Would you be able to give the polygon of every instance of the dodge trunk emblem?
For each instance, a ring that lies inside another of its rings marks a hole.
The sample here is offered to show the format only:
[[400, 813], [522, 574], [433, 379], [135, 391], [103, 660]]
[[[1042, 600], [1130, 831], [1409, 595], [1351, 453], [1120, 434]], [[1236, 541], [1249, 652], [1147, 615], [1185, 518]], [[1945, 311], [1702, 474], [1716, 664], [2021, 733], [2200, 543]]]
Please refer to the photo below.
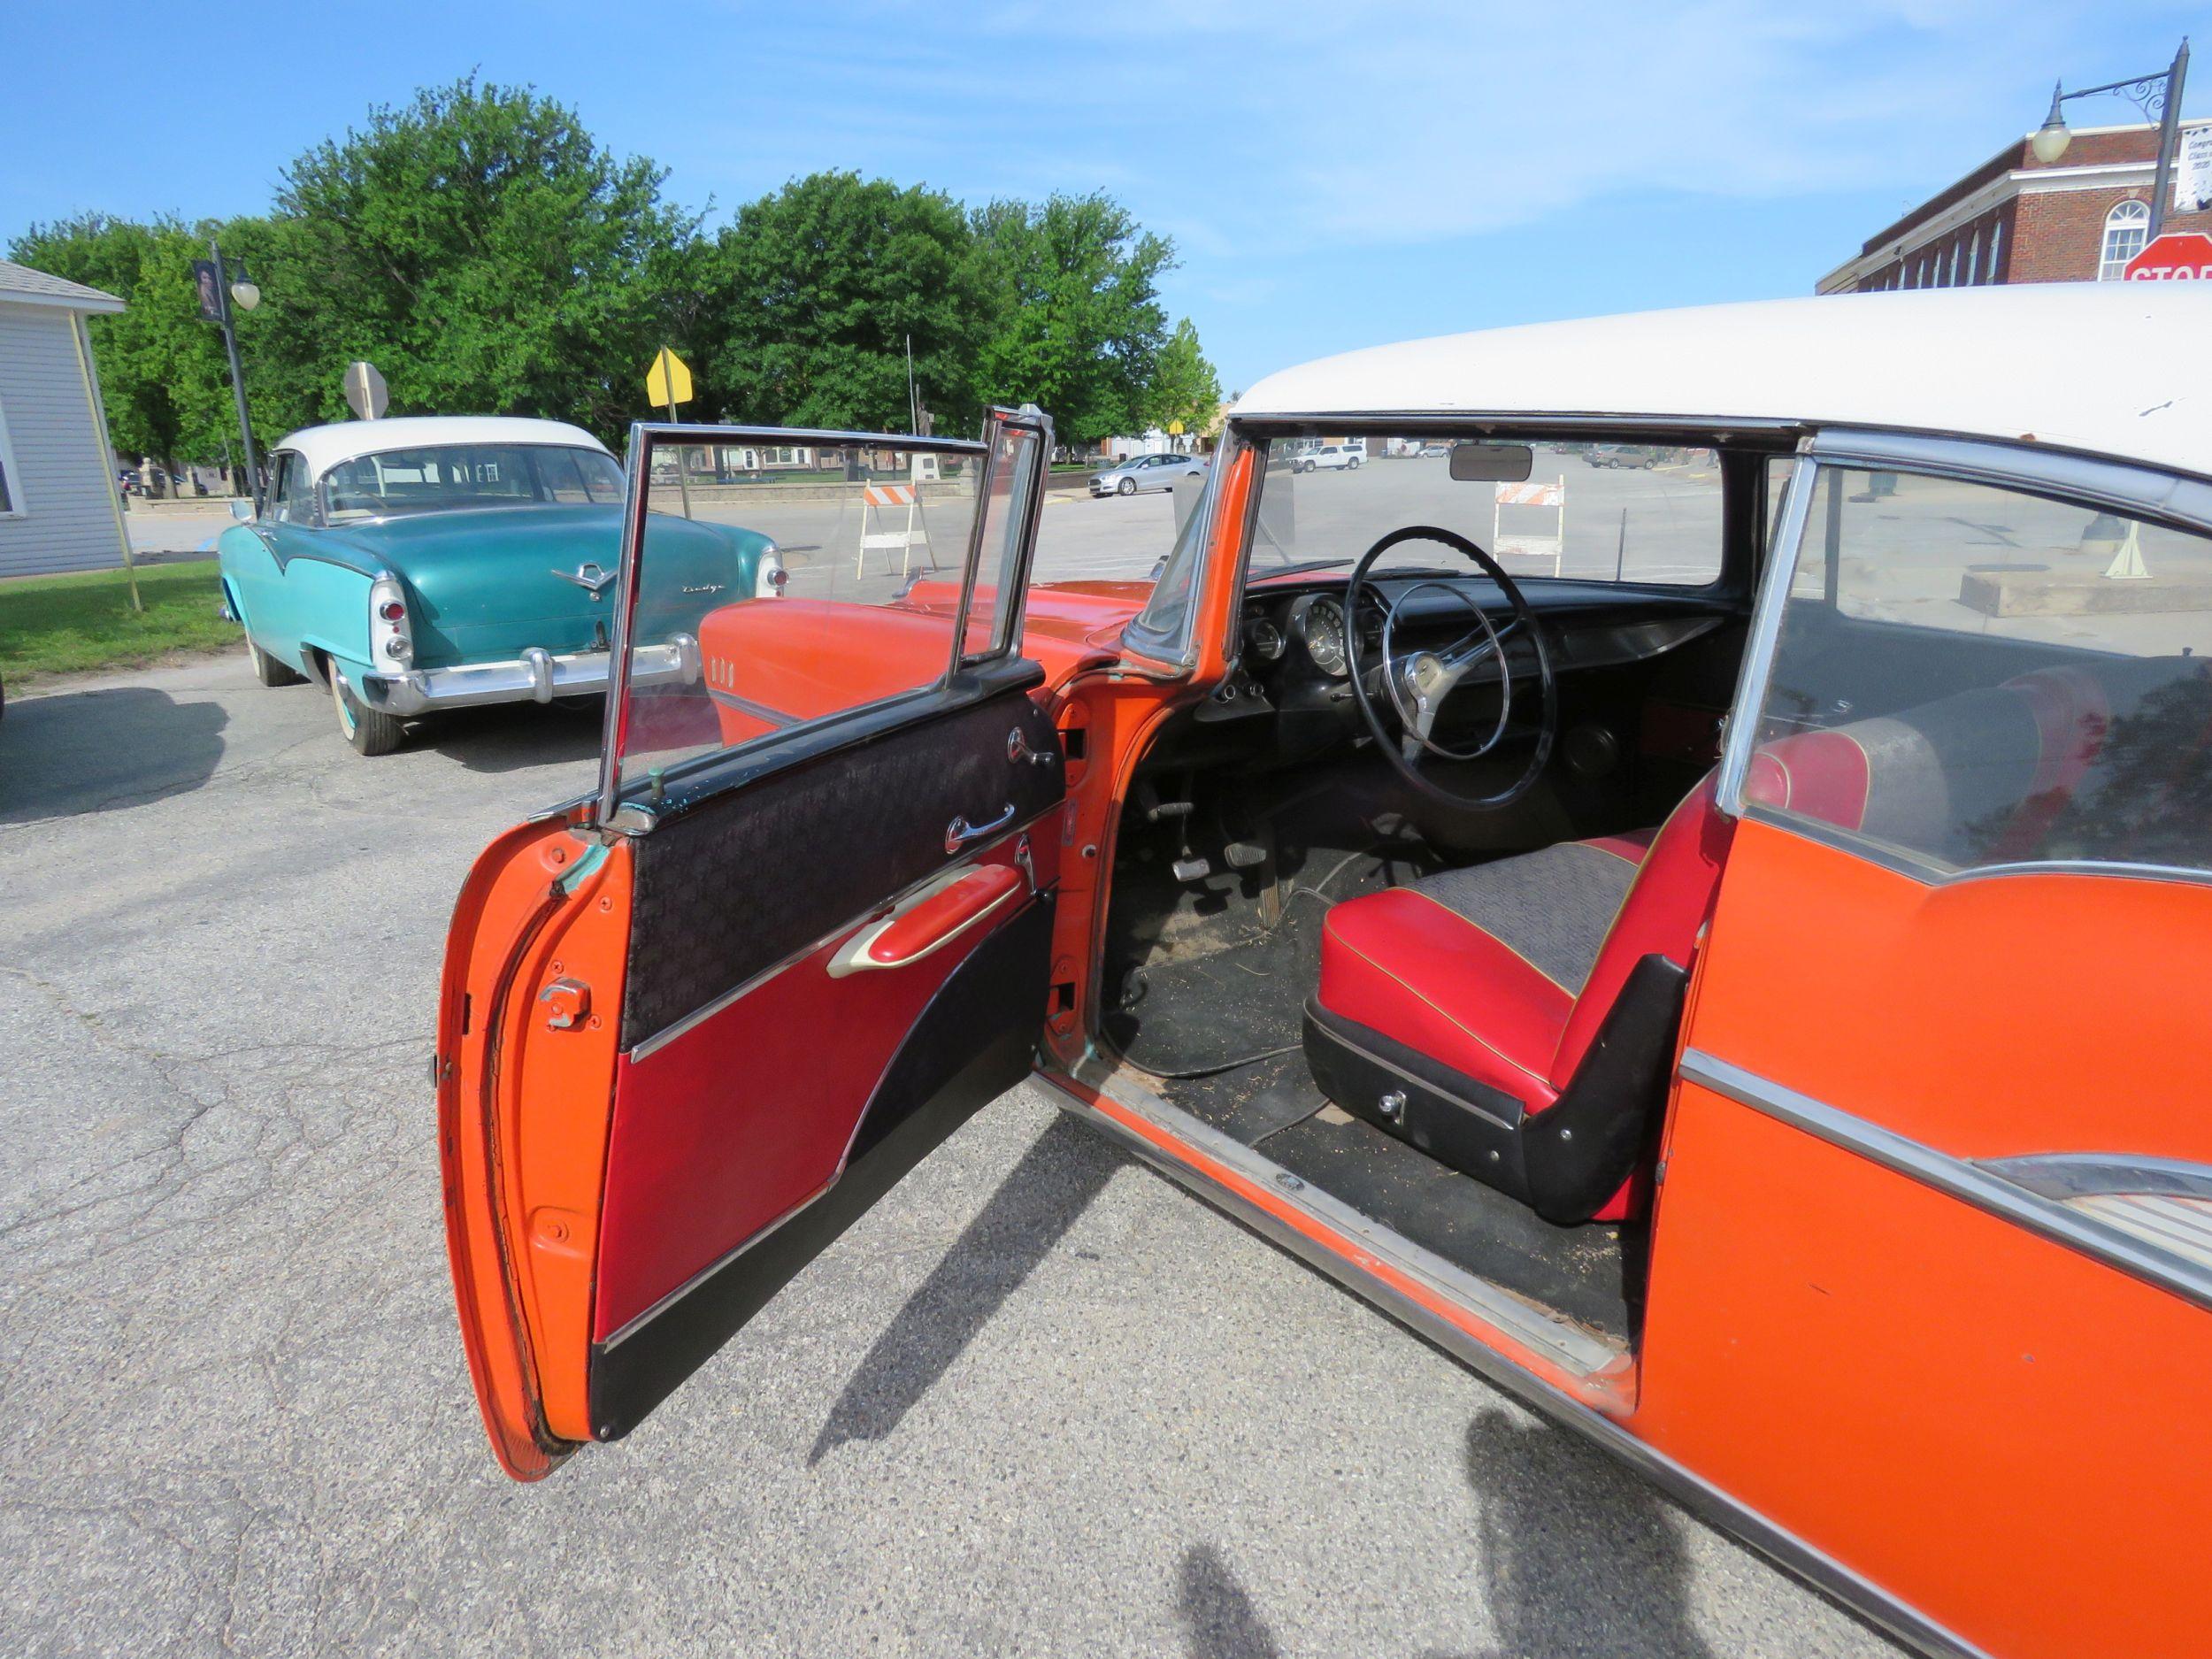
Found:
[[605, 572], [595, 562], [587, 561], [572, 572], [554, 570], [550, 573], [560, 579], [578, 585], [596, 598], [615, 578], [617, 572]]

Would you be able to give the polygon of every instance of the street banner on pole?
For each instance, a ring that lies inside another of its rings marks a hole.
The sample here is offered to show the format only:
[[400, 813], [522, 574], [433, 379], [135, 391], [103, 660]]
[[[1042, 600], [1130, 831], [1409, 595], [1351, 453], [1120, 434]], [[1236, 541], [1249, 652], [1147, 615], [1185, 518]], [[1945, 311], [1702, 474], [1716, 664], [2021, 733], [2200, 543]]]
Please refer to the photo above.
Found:
[[226, 320], [221, 276], [216, 263], [211, 259], [194, 261], [192, 267], [197, 299], [198, 314], [203, 320], [221, 325]]
[[2178, 134], [2175, 158], [2173, 196], [2170, 211], [2179, 214], [2212, 211], [2212, 121], [2183, 127]]

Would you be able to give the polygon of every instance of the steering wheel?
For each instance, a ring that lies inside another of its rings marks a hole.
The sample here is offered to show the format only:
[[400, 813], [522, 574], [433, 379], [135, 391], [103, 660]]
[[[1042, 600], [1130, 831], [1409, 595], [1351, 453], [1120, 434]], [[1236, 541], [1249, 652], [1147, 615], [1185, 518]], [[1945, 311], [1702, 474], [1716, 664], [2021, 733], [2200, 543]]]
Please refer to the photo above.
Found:
[[[1559, 695], [1541, 622], [1517, 586], [1493, 557], [1464, 536], [1441, 527], [1413, 525], [1382, 536], [1360, 558], [1347, 584], [1345, 646], [1354, 700], [1384, 755], [1416, 790], [1448, 806], [1495, 811], [1517, 803], [1535, 786], [1548, 762], [1556, 737]], [[1385, 606], [1379, 683], [1397, 718], [1400, 731], [1394, 738], [1368, 686], [1367, 665], [1361, 661], [1360, 606], [1371, 569], [1380, 556], [1409, 541], [1433, 541], [1462, 553], [1494, 580], [1512, 606], [1513, 616], [1502, 628], [1494, 624], [1479, 604], [1448, 584], [1431, 578], [1408, 586]], [[1490, 795], [1471, 795], [1445, 787], [1419, 770], [1424, 754], [1456, 761], [1477, 760], [1496, 749], [1506, 735], [1514, 698], [1513, 678], [1504, 646], [1512, 634], [1526, 631], [1537, 667], [1539, 704], [1535, 742], [1525, 769], [1509, 785]], [[1500, 703], [1497, 719], [1486, 736], [1472, 748], [1449, 748], [1432, 735], [1441, 704], [1467, 677], [1486, 663], [1494, 664]], [[1414, 595], [1431, 589], [1443, 592], [1469, 607], [1476, 626], [1441, 649], [1400, 653], [1393, 647], [1402, 612]]]

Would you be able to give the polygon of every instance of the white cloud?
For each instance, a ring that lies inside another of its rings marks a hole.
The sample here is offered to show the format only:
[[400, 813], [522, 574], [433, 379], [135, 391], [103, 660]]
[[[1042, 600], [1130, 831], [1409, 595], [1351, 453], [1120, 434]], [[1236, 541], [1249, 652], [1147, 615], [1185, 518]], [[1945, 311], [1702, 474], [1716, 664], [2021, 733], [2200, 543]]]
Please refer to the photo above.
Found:
[[2101, 71], [2119, 7], [2081, 12], [1976, 0], [1867, 0], [1848, 9], [1714, 0], [1669, 7], [1619, 2], [1571, 5], [1283, 0], [1135, 12], [1006, 4], [965, 12], [939, 5], [879, 4], [842, 12], [838, 31], [757, 66], [769, 91], [764, 127], [790, 171], [826, 164], [918, 177], [970, 196], [1105, 186], [1195, 251], [1270, 252], [1453, 238], [1530, 224], [1614, 193], [1680, 190], [1747, 197], [1894, 187], [1903, 197], [1956, 175], [2040, 117], [2039, 87], [2062, 66], [2081, 79]]

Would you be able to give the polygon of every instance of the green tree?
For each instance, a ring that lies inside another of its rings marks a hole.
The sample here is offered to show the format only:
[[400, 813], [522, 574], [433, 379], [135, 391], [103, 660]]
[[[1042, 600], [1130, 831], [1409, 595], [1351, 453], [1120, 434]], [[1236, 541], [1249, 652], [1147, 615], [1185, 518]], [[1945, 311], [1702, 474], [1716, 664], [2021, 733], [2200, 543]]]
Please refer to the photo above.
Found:
[[976, 387], [982, 398], [999, 403], [1034, 401], [1053, 415], [1061, 438], [1086, 443], [1141, 427], [1167, 326], [1156, 296], [1156, 279], [1176, 264], [1171, 241], [1142, 230], [1125, 209], [1102, 194], [1055, 196], [1041, 204], [995, 201], [973, 213], [974, 258], [988, 312], [988, 330], [977, 357]]
[[235, 427], [219, 329], [199, 318], [191, 263], [206, 254], [206, 236], [170, 218], [141, 224], [93, 213], [50, 225], [34, 226], [9, 246], [9, 259], [117, 296], [128, 308], [120, 315], [93, 316], [88, 325], [114, 449], [127, 465], [149, 454], [167, 462], [214, 458]]
[[642, 377], [653, 351], [683, 320], [682, 285], [698, 275], [692, 251], [698, 219], [662, 200], [663, 173], [644, 158], [618, 158], [601, 148], [566, 107], [526, 89], [478, 83], [473, 77], [420, 93], [403, 109], [376, 108], [365, 128], [312, 149], [283, 172], [261, 280], [268, 302], [256, 321], [257, 362], [311, 388], [317, 415], [342, 418], [342, 366], [355, 357], [374, 360], [390, 385], [394, 411], [497, 412], [567, 418], [610, 436], [643, 410]]
[[799, 179], [744, 207], [714, 243], [711, 327], [716, 336], [706, 367], [713, 398], [729, 420], [862, 430], [906, 430], [910, 424], [906, 351], [910, 338], [920, 399], [947, 429], [972, 429], [978, 412], [971, 368], [982, 310], [961, 207], [942, 193], [827, 171]]
[[1187, 319], [1180, 320], [1156, 356], [1154, 374], [1145, 398], [1146, 421], [1164, 428], [1179, 420], [1192, 437], [1209, 433], [1217, 416], [1222, 400], [1217, 373], [1202, 351], [1195, 326]]

